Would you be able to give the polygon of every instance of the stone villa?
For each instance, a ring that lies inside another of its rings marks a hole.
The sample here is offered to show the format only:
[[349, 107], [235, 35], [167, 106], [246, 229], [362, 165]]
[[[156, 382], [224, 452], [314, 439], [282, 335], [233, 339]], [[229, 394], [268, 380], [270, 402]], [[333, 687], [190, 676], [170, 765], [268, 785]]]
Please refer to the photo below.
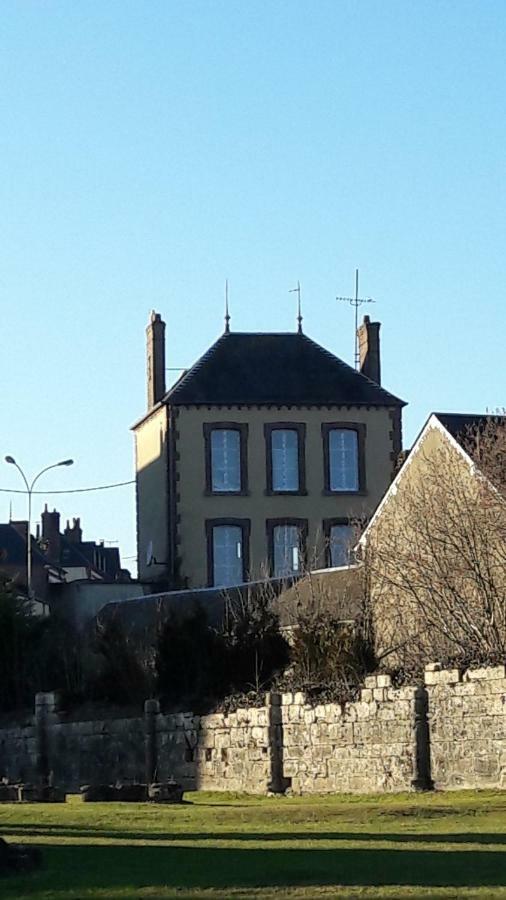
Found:
[[268, 575], [286, 578], [309, 566], [339, 566], [348, 562], [353, 520], [370, 517], [392, 481], [401, 444], [401, 415], [404, 402], [380, 386], [380, 325], [365, 318], [359, 330], [360, 371], [356, 371], [302, 333], [301, 322], [294, 333], [238, 333], [230, 331], [228, 320], [223, 334], [168, 391], [165, 382], [165, 322], [153, 311], [147, 329], [147, 411], [135, 425], [138, 560], [139, 578], [169, 589], [231, 585]]

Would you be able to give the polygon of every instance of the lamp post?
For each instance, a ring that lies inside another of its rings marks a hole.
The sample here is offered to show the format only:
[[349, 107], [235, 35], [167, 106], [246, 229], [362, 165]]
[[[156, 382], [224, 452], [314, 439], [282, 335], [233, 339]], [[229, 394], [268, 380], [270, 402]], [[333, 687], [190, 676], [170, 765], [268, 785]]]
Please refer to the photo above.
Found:
[[44, 468], [29, 482], [23, 470], [12, 456], [5, 456], [5, 462], [14, 465], [20, 473], [26, 487], [26, 491], [28, 498], [28, 522], [27, 545], [27, 590], [29, 602], [33, 599], [32, 594], [32, 557], [31, 532], [32, 495], [35, 484], [43, 474], [51, 469], [62, 466], [69, 466], [73, 464], [73, 459], [64, 460], [48, 466]]

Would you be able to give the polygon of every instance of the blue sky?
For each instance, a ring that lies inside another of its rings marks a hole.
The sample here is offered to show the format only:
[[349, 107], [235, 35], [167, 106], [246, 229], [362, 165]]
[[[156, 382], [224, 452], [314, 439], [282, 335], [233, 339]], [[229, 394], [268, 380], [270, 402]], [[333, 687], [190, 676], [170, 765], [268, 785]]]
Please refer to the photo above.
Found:
[[[62, 457], [74, 456], [75, 467], [49, 473], [43, 484], [50, 490], [126, 481], [133, 476], [133, 440], [128, 428], [145, 410], [144, 330], [151, 307], [162, 312], [167, 322], [167, 366], [189, 366], [222, 330], [224, 280], [229, 279], [233, 329], [286, 331], [295, 327], [295, 295], [287, 292], [301, 280], [305, 332], [351, 363], [353, 355], [353, 312], [334, 297], [353, 292], [355, 266], [360, 268], [361, 292], [378, 302], [367, 310], [382, 322], [383, 384], [408, 401], [404, 431], [408, 445], [431, 410], [481, 411], [506, 405], [504, 354], [506, 261], [505, 177], [506, 5], [495, 2], [376, 2], [225, 0], [170, 2], [4, 1], [0, 34], [0, 187], [3, 419], [1, 456], [11, 452], [30, 473]], [[135, 554], [134, 492], [126, 488], [95, 494], [39, 498], [59, 507], [64, 518], [81, 515], [86, 537], [119, 542], [124, 556]], [[0, 520], [25, 514], [24, 498], [0, 494]], [[20, 487], [13, 468], [3, 464], [0, 487]]]

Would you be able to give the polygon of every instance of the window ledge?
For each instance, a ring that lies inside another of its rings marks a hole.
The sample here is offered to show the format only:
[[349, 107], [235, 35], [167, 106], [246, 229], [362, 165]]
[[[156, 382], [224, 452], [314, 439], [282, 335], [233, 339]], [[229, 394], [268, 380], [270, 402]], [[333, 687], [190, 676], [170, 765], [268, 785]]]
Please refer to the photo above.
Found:
[[278, 491], [270, 490], [266, 489], [264, 492], [264, 496], [273, 496], [277, 497], [290, 496], [307, 496], [309, 491], [305, 490], [291, 491]]
[[203, 496], [208, 497], [245, 497], [250, 496], [250, 490], [232, 491], [214, 491], [206, 490], [203, 492]]
[[324, 489], [322, 492], [322, 496], [330, 496], [334, 497], [343, 496], [367, 496], [369, 492], [365, 489], [361, 489], [354, 491], [340, 491], [336, 490]]

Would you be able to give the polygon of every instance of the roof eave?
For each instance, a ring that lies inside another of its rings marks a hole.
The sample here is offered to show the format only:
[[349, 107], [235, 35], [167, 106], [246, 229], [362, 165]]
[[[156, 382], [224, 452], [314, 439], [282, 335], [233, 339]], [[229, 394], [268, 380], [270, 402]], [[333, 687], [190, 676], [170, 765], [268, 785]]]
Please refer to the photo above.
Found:
[[[363, 407], [368, 408], [372, 407], [387, 408], [395, 407], [404, 408], [408, 402], [392, 396], [382, 401], [360, 401], [342, 402], [323, 399], [316, 401], [282, 401], [278, 398], [256, 400], [223, 399], [217, 400], [199, 398], [201, 399], [180, 398], [168, 394], [164, 399], [163, 403], [176, 406], [271, 406], [306, 407], [310, 406], [319, 407], [329, 406], [338, 408], [343, 407]], [[131, 428], [133, 429], [148, 417], [146, 416]]]
[[165, 397], [149, 410], [140, 418], [133, 423], [130, 427], [130, 431], [134, 431], [154, 414], [160, 411], [163, 407], [167, 405], [167, 394]]

